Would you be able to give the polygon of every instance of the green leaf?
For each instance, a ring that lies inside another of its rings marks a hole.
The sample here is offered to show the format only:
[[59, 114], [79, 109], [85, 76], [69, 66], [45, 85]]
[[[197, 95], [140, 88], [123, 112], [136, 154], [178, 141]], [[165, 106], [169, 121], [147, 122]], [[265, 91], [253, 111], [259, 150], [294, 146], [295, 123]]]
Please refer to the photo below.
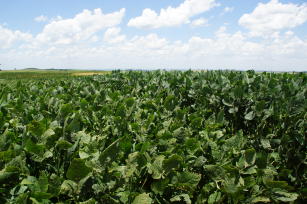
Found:
[[20, 175], [16, 172], [10, 172], [0, 171], [0, 184], [7, 184], [12, 181], [13, 181], [18, 178], [18, 175]]
[[236, 194], [239, 190], [239, 189], [234, 178], [231, 178], [224, 181], [224, 191], [227, 193], [232, 194]]
[[189, 195], [187, 194], [179, 194], [181, 195], [177, 195], [171, 198], [170, 201], [173, 202], [180, 202], [183, 198], [183, 201], [187, 204], [191, 204], [192, 202]]
[[117, 107], [115, 115], [118, 116], [123, 117], [121, 118], [125, 117], [126, 113], [126, 109], [124, 105], [125, 104], [121, 104]]
[[224, 98], [223, 100], [222, 98], [222, 103], [225, 105], [229, 107], [232, 107], [233, 105], [230, 101], [226, 101], [229, 99]]
[[65, 150], [70, 149], [68, 148], [72, 147], [72, 144], [69, 142], [63, 139], [59, 140], [56, 142], [56, 147], [60, 149]]
[[206, 172], [206, 174], [210, 177], [215, 179], [219, 179], [223, 178], [225, 173], [226, 173], [224, 169], [219, 165], [205, 165], [204, 168]]
[[266, 149], [270, 149], [271, 148], [270, 141], [267, 139], [261, 139], [261, 143], [263, 148]]
[[247, 120], [253, 120], [255, 115], [253, 111], [251, 111], [247, 114], [246, 114], [244, 118]]
[[28, 176], [28, 177], [23, 179], [20, 184], [23, 185], [31, 185], [35, 184], [35, 183], [37, 179], [36, 178], [32, 176]]
[[183, 187], [191, 190], [197, 186], [201, 178], [201, 175], [195, 173], [184, 171], [186, 172], [177, 173], [177, 175], [172, 178], [172, 184], [175, 184], [177, 186], [181, 186]]
[[277, 181], [269, 180], [265, 180], [265, 185], [269, 187], [270, 188], [275, 188], [284, 189], [288, 187], [288, 183], [285, 181]]
[[222, 196], [221, 192], [215, 191], [214, 193], [210, 194], [209, 198], [208, 199], [208, 204], [213, 204], [218, 203], [221, 199], [221, 194]]
[[60, 113], [62, 118], [65, 118], [68, 114], [73, 112], [73, 108], [72, 104], [63, 104], [60, 109]]
[[159, 194], [161, 195], [163, 194], [165, 189], [167, 188], [169, 183], [169, 179], [167, 178], [165, 179], [159, 180], [155, 182], [154, 181], [151, 185], [151, 189], [155, 194]]
[[74, 116], [70, 116], [73, 118], [71, 122], [69, 123], [65, 129], [65, 130], [73, 132], [77, 132], [81, 130], [81, 117], [79, 113], [75, 114], [72, 115]]
[[80, 202], [78, 203], [80, 204], [95, 204], [98, 202], [94, 201], [96, 200], [92, 198], [86, 201]]
[[78, 187], [77, 183], [76, 183], [73, 181], [69, 180], [65, 180], [62, 184], [60, 188], [60, 194], [68, 195], [71, 196], [77, 193]]
[[257, 169], [256, 166], [251, 166], [253, 167], [250, 167], [244, 170], [243, 174], [246, 175], [256, 174], [257, 173]]
[[165, 172], [169, 172], [173, 170], [178, 169], [183, 161], [182, 157], [181, 157], [178, 155], [173, 155], [167, 159], [166, 158], [163, 162], [163, 167], [165, 171]]
[[33, 192], [31, 196], [36, 199], [36, 200], [41, 201], [45, 199], [49, 199], [53, 197], [53, 195], [49, 193], [43, 192]]
[[133, 204], [150, 204], [152, 203], [152, 199], [150, 198], [149, 194], [145, 193], [141, 193], [143, 194], [138, 194], [140, 195], [136, 196], [132, 203]]
[[91, 136], [87, 134], [83, 131], [78, 131], [80, 132], [76, 133], [76, 137], [79, 138], [80, 138], [80, 143], [81, 145], [85, 145], [89, 144], [91, 140]]
[[164, 107], [169, 111], [171, 111], [175, 108], [176, 104], [176, 97], [173, 95], [169, 95], [165, 98], [164, 103]]
[[151, 175], [152, 173], [152, 178], [154, 179], [158, 179], [162, 178], [164, 171], [163, 166], [163, 162], [165, 158], [166, 157], [162, 155], [158, 155], [160, 156], [157, 156], [152, 164], [148, 164], [148, 170]]
[[270, 203], [271, 201], [269, 198], [265, 197], [256, 197], [252, 199], [251, 202], [252, 203], [260, 203], [258, 202], [263, 203]]
[[119, 147], [120, 143], [124, 138], [125, 137], [120, 137], [112, 143], [106, 148], [102, 151], [99, 157], [99, 159], [100, 163], [104, 165], [105, 164], [115, 159], [116, 159], [117, 156], [119, 152]]
[[245, 154], [245, 166], [247, 167], [253, 165], [254, 165], [254, 164], [256, 160], [256, 151], [253, 149], [248, 149], [247, 151], [246, 149], [244, 156]]
[[129, 107], [129, 108], [133, 106], [135, 102], [135, 99], [131, 97], [132, 98], [127, 98], [125, 101], [127, 107]]
[[190, 126], [194, 129], [197, 129], [202, 127], [202, 121], [203, 121], [201, 117], [198, 117], [194, 118], [191, 122]]
[[48, 120], [44, 119], [40, 121], [32, 121], [28, 126], [29, 133], [30, 131], [34, 136], [41, 137], [45, 131], [47, 127], [47, 121]]
[[28, 139], [25, 145], [25, 149], [27, 152], [39, 155], [43, 153], [45, 149], [45, 146], [40, 144], [36, 144], [29, 139], [29, 141]]
[[274, 196], [273, 198], [277, 200], [285, 202], [289, 202], [297, 200], [298, 196], [298, 194], [296, 193], [290, 193], [286, 191], [279, 190], [274, 192]]
[[67, 178], [76, 182], [78, 182], [83, 178], [87, 176], [91, 171], [91, 170], [93, 170], [85, 165], [85, 161], [81, 159], [74, 159], [71, 163], [67, 171], [66, 176]]
[[126, 191], [122, 192], [116, 193], [118, 194], [116, 195], [120, 197], [120, 201], [125, 204], [129, 202], [129, 197], [131, 193], [129, 191]]

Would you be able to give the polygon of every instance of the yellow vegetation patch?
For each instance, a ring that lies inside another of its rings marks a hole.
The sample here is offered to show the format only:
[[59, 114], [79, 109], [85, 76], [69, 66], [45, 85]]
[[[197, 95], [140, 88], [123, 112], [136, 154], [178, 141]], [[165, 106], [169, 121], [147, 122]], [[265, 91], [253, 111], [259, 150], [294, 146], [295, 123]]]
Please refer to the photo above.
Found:
[[77, 73], [72, 73], [73, 76], [86, 76], [99, 75], [106, 74], [104, 72], [98, 73], [100, 72], [79, 72]]

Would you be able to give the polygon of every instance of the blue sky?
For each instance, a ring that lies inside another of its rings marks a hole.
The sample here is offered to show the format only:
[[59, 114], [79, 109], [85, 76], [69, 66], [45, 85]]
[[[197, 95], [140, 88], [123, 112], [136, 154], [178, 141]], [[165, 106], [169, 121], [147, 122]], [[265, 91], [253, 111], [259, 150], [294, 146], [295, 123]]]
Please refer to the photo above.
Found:
[[101, 69], [106, 68], [187, 68], [241, 69], [307, 71], [307, 3], [303, 0], [232, 0], [154, 0], [150, 1], [138, 0], [114, 0], [110, 1], [58, 0], [14, 0], [1, 2], [0, 13], [0, 60], [1, 68], [18, 68], [31, 67], [48, 68], [52, 67], [61, 68]]

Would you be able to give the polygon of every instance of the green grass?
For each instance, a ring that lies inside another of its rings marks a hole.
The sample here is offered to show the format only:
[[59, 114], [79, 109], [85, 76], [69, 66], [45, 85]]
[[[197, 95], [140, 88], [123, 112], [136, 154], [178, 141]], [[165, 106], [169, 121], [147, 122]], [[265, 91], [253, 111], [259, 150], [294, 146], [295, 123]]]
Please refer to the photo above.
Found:
[[26, 69], [22, 70], [16, 70], [4, 71], [0, 71], [0, 82], [4, 80], [10, 80], [31, 79], [42, 79], [59, 78], [63, 78], [80, 76], [97, 75], [106, 74], [110, 72], [106, 71], [102, 71], [82, 70], [49, 70], [29, 69]]

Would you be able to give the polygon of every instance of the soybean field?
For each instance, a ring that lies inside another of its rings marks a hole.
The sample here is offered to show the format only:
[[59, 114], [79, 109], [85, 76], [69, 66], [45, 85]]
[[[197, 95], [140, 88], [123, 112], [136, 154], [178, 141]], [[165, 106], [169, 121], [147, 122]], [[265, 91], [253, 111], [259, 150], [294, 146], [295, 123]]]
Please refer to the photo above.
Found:
[[107, 74], [87, 76], [87, 74], [61, 77], [3, 77], [0, 83], [0, 203], [72, 203], [89, 204], [100, 203], [147, 204], [156, 203], [160, 204], [183, 203], [189, 204], [218, 203], [305, 203], [307, 199], [307, 146], [306, 142], [307, 114], [307, 73], [268, 73], [225, 71], [113, 71]]

